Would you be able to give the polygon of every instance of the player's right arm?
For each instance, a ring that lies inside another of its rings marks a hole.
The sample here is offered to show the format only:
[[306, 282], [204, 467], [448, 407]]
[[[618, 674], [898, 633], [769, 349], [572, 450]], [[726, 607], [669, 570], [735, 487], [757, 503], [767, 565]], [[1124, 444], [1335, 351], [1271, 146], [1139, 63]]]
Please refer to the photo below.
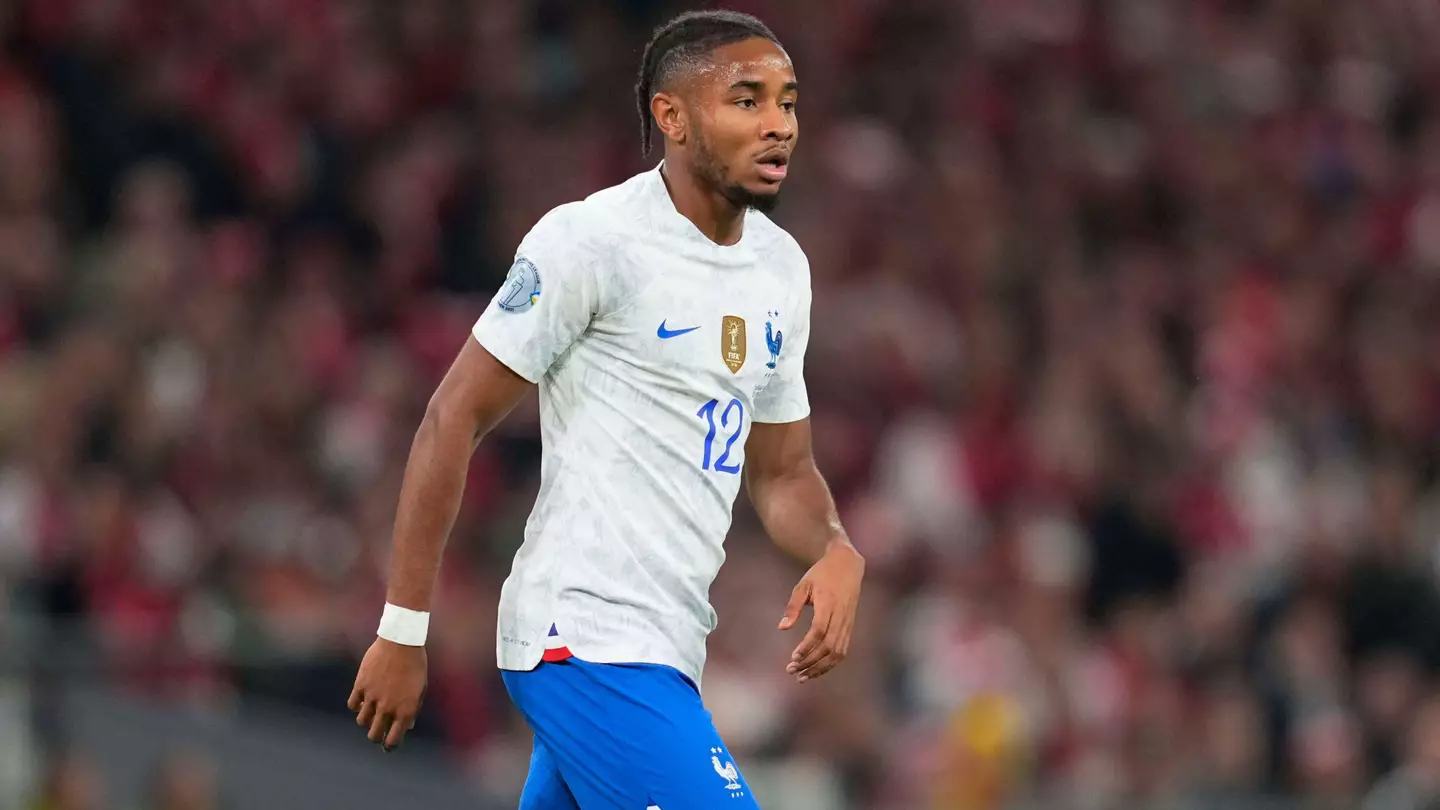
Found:
[[[470, 458], [480, 439], [512, 410], [534, 385], [508, 368], [471, 336], [434, 393], [412, 443], [397, 509], [386, 601], [400, 607], [428, 613], [443, 551], [461, 502]], [[378, 637], [363, 659], [349, 702], [359, 725], [369, 728], [368, 738], [389, 750], [398, 745], [418, 713], [426, 682], [427, 661], [424, 646], [407, 646]]]
[[428, 612], [443, 549], [459, 508], [471, 455], [483, 436], [499, 423], [534, 386], [498, 360], [473, 337], [469, 338], [432, 397], [414, 438], [402, 485], [397, 512], [386, 601], [413, 610]]
[[[459, 509], [471, 454], [482, 437], [512, 409], [586, 329], [604, 305], [590, 233], [592, 226], [577, 203], [558, 207], [539, 220], [519, 246], [508, 278], [472, 329], [472, 335], [433, 396], [413, 442], [398, 504], [386, 601], [397, 608], [428, 613], [445, 543]], [[378, 637], [362, 662], [349, 705], [357, 714], [357, 723], [369, 727], [369, 738], [389, 749], [399, 744], [418, 712], [427, 677], [424, 646], [408, 646]]]

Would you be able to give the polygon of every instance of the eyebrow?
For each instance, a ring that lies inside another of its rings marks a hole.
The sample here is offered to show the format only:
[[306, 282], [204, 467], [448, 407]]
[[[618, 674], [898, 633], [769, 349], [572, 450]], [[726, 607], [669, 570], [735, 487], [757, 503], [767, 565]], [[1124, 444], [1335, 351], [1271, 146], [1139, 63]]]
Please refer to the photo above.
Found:
[[[758, 92], [763, 89], [763, 83], [755, 80], [742, 80], [736, 82], [730, 86], [729, 90], [747, 89]], [[781, 89], [781, 92], [794, 91], [798, 91], [798, 85], [796, 81], [792, 80], [784, 84]]]

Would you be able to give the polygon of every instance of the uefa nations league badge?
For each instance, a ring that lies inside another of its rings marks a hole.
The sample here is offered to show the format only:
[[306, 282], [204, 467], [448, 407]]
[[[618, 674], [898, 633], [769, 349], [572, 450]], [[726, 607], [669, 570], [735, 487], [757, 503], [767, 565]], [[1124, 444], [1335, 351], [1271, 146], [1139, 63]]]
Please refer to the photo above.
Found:
[[513, 264], [501, 289], [496, 298], [497, 305], [506, 312], [521, 313], [528, 311], [537, 303], [541, 292], [541, 280], [538, 270], [532, 262], [523, 257], [518, 257]]

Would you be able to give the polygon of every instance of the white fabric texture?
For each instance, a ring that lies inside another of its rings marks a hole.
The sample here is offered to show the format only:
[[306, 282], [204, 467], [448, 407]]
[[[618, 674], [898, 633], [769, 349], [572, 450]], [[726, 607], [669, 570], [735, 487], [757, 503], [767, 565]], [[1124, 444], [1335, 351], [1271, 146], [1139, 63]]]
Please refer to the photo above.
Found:
[[576, 657], [595, 662], [644, 662], [673, 666], [699, 683], [707, 636], [717, 622], [707, 594], [721, 564], [752, 422], [792, 422], [810, 415], [803, 373], [811, 296], [808, 262], [795, 240], [760, 212], [747, 212], [740, 241], [731, 247], [714, 244], [674, 208], [658, 167], [579, 202], [562, 205], [542, 218], [520, 244], [511, 274], [473, 329], [474, 338], [501, 362], [539, 387], [543, 452], [540, 491], [501, 597], [496, 655], [501, 669], [526, 670], [538, 665], [552, 623]]

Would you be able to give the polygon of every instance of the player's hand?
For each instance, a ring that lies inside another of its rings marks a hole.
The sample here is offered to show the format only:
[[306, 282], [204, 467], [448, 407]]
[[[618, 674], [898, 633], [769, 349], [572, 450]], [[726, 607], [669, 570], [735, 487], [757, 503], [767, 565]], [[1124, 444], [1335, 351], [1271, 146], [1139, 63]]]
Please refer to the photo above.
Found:
[[398, 746], [408, 730], [413, 727], [426, 688], [428, 663], [425, 648], [397, 644], [378, 637], [363, 658], [348, 705], [351, 710], [357, 712], [357, 724], [369, 729], [368, 738], [373, 742], [382, 744], [387, 753]]
[[794, 589], [779, 627], [782, 631], [794, 626], [806, 604], [813, 605], [813, 622], [810, 630], [794, 651], [786, 671], [802, 683], [824, 674], [835, 667], [847, 654], [856, 615], [864, 569], [864, 560], [854, 548], [847, 544], [832, 544], [823, 557], [807, 572]]

